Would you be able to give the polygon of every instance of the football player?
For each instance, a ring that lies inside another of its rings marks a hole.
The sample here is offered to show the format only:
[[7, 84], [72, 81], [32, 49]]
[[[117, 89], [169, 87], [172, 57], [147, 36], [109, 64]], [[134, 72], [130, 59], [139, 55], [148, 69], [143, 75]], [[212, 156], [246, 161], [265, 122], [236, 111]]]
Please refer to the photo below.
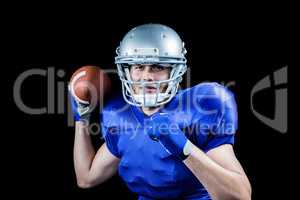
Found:
[[184, 43], [174, 30], [164, 25], [158, 24], [146, 24], [136, 27], [127, 33], [116, 50], [117, 54], [115, 60], [122, 85], [122, 95], [110, 100], [100, 113], [101, 127], [105, 142], [97, 152], [93, 148], [87, 128], [91, 112], [82, 112], [82, 107], [89, 108], [88, 104], [82, 105], [73, 98], [73, 109], [76, 121], [76, 128], [74, 150], [74, 161], [78, 185], [83, 188], [91, 187], [104, 182], [117, 172], [126, 183], [130, 190], [138, 194], [140, 200], [153, 199], [206, 199], [251, 199], [251, 186], [243, 169], [233, 151], [234, 135], [237, 129], [237, 110], [234, 95], [226, 88], [216, 83], [202, 83], [190, 88], [182, 90], [178, 89], [183, 76], [187, 69]]

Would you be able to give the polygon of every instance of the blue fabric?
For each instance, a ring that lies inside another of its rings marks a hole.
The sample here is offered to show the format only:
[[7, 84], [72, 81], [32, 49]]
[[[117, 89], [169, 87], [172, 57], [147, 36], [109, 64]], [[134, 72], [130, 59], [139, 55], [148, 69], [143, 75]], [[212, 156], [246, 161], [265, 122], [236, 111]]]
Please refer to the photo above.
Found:
[[177, 124], [176, 121], [173, 121], [171, 116], [167, 113], [163, 113], [159, 112], [152, 115], [152, 116], [149, 121], [146, 121], [145, 126], [146, 131], [150, 138], [156, 141], [161, 143], [163, 147], [173, 155], [177, 157], [178, 159], [183, 160], [187, 158], [187, 155], [184, 155], [184, 148], [188, 140], [184, 133], [182, 131]]
[[79, 114], [77, 109], [78, 107], [77, 103], [76, 103], [75, 99], [72, 95], [72, 94], [69, 93], [69, 97], [71, 102], [71, 106], [74, 120], [76, 121], [80, 121], [81, 118]]
[[[146, 115], [137, 107], [129, 105], [124, 101], [122, 95], [110, 100], [101, 113], [101, 124], [103, 136], [111, 153], [120, 159], [119, 170], [119, 174], [131, 190], [140, 195], [140, 199], [170, 199], [174, 198], [195, 199], [211, 199], [203, 186], [186, 166], [176, 157], [168, 152], [160, 143], [151, 139], [145, 130], [145, 123], [151, 116]], [[224, 144], [234, 144], [234, 134], [237, 128], [237, 110], [233, 94], [222, 86], [215, 83], [203, 83], [184, 90], [180, 90], [174, 98], [158, 112], [168, 113], [172, 117], [172, 121], [176, 122], [187, 138], [205, 152]]]

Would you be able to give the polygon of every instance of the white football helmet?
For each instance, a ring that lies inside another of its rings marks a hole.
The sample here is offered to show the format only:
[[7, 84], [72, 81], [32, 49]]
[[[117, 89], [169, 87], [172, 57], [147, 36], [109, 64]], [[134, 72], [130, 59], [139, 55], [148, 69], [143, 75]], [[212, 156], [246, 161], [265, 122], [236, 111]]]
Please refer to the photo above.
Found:
[[[169, 27], [159, 24], [145, 24], [134, 28], [125, 35], [116, 51], [117, 55], [115, 58], [115, 62], [117, 66], [119, 75], [122, 85], [123, 96], [126, 102], [132, 105], [138, 106], [153, 107], [164, 104], [170, 101], [176, 94], [183, 75], [186, 71], [187, 68], [185, 55], [186, 51], [184, 44], [177, 33]], [[140, 65], [138, 64], [151, 65], [159, 65], [163, 67], [171, 67], [169, 79], [161, 81], [132, 81], [130, 74], [130, 65]], [[145, 86], [156, 86], [156, 93], [153, 94], [145, 93]], [[133, 89], [133, 85], [137, 85], [142, 88], [143, 93], [136, 94]], [[161, 84], [166, 84], [167, 88], [164, 92], [160, 92], [159, 87], [160, 89]]]

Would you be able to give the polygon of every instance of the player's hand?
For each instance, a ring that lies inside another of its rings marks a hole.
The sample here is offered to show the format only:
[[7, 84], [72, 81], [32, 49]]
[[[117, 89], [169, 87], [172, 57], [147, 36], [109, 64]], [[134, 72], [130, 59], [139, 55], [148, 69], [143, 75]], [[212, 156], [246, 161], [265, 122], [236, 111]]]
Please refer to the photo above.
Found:
[[91, 113], [93, 109], [89, 102], [80, 100], [80, 99], [75, 96], [70, 89], [70, 86], [69, 89], [69, 93], [71, 104], [73, 114], [75, 122], [76, 121], [83, 121], [88, 122], [90, 119]]
[[156, 113], [146, 122], [146, 126], [147, 132], [151, 139], [155, 140], [159, 142], [172, 154], [178, 157], [179, 159], [184, 160], [190, 153], [191, 143], [180, 129], [176, 123], [172, 122], [169, 114], [165, 113]]

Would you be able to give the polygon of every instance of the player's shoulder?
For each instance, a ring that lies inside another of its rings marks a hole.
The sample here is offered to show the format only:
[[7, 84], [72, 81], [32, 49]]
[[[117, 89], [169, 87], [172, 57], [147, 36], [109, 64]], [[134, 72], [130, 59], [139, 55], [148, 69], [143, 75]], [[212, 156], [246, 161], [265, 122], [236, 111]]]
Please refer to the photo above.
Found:
[[103, 107], [103, 111], [114, 111], [124, 108], [129, 105], [124, 101], [124, 99], [121, 94], [117, 94], [113, 96], [106, 100], [105, 105]]
[[176, 98], [184, 104], [186, 102], [193, 107], [199, 107], [199, 106], [204, 109], [217, 109], [223, 105], [228, 102], [235, 102], [234, 95], [229, 89], [222, 85], [218, 83], [214, 82], [203, 82], [205, 83], [200, 83], [192, 87], [182, 90], [178, 93]]
[[190, 88], [186, 89], [181, 92], [181, 95], [191, 95], [195, 98], [200, 99], [207, 99], [205, 100], [214, 99], [218, 99], [221, 101], [225, 101], [229, 99], [230, 98], [234, 97], [234, 95], [232, 91], [231, 91], [226, 87], [216, 82], [203, 82], [205, 83], [200, 83]]
[[130, 109], [130, 105], [125, 102], [122, 95], [118, 94], [108, 99], [107, 101], [103, 107], [100, 114], [102, 121], [105, 125], [113, 124], [117, 124], [121, 122], [120, 121], [128, 116], [128, 112]]
[[201, 95], [213, 95], [218, 96], [221, 98], [225, 98], [229, 96], [232, 96], [233, 94], [229, 89], [222, 85], [216, 82], [204, 82], [196, 85], [183, 91], [183, 93], [191, 93]]

